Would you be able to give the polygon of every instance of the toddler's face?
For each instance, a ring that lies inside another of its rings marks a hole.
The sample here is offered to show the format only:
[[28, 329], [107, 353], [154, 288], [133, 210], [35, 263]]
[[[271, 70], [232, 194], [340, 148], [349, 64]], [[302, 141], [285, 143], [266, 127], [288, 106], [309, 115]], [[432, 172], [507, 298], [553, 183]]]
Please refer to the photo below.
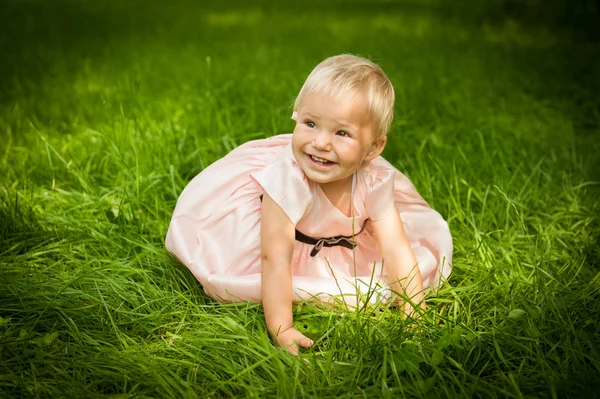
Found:
[[305, 95], [297, 113], [293, 115], [297, 123], [293, 133], [292, 144], [292, 149], [296, 160], [309, 179], [321, 184], [325, 184], [350, 178], [355, 171], [359, 169], [363, 161], [372, 159], [379, 155], [385, 144], [385, 137], [375, 141], [374, 132], [370, 116], [365, 105], [358, 97], [336, 100], [325, 94], [319, 93]]

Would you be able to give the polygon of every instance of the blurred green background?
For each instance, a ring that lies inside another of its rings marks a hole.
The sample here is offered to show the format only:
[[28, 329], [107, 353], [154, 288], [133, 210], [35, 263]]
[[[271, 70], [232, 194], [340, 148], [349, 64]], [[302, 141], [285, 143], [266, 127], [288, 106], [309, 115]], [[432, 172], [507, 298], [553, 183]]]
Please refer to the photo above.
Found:
[[[600, 369], [599, 155], [600, 38], [595, 28], [600, 10], [596, 1], [495, 0], [486, 2], [402, 1], [209, 2], [139, 1], [3, 1], [0, 5], [0, 392], [3, 397], [85, 396], [149, 397], [599, 397]], [[455, 248], [453, 277], [428, 300], [429, 308], [420, 321], [403, 320], [395, 311], [330, 312], [304, 304], [294, 310], [298, 325], [317, 340], [316, 348], [303, 354], [311, 368], [270, 345], [259, 304], [220, 305], [209, 299], [190, 273], [167, 254], [162, 243], [178, 195], [192, 177], [243, 141], [292, 131], [291, 111], [294, 98], [311, 69], [322, 59], [341, 52], [362, 55], [382, 65], [396, 89], [395, 118], [384, 157], [409, 176], [425, 199], [450, 222]]]

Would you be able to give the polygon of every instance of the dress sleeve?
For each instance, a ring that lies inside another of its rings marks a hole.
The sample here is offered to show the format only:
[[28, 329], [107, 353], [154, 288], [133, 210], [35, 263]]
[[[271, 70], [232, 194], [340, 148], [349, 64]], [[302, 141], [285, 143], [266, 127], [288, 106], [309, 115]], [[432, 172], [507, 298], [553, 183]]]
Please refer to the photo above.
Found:
[[394, 199], [394, 190], [395, 168], [382, 160], [379, 162], [375, 161], [369, 171], [369, 176], [367, 182], [367, 191], [365, 201], [365, 207], [367, 214], [372, 221], [376, 221], [382, 219], [391, 211], [396, 209]]
[[296, 164], [294, 160], [289, 158], [282, 158], [276, 160], [267, 166], [261, 171], [251, 174], [253, 181], [268, 195], [276, 202], [288, 217], [293, 224], [295, 225], [309, 212], [313, 202], [313, 196], [307, 179], [300, 167]]

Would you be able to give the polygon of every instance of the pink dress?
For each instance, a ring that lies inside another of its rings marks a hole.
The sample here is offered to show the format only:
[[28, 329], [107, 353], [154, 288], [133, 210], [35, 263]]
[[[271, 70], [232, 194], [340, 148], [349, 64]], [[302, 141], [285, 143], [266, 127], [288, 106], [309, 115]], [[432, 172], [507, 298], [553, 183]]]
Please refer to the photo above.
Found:
[[[354, 222], [330, 203], [318, 184], [308, 180], [294, 158], [291, 148], [291, 133], [245, 143], [205, 169], [188, 184], [178, 200], [166, 239], [167, 249], [189, 268], [210, 296], [221, 301], [261, 301], [261, 262], [260, 239], [261, 194], [266, 193], [278, 204], [301, 233], [315, 238], [356, 235], [367, 219], [379, 220], [392, 210], [399, 212], [410, 244], [418, 262], [424, 287], [435, 287], [449, 276], [451, 270], [452, 238], [446, 221], [424, 201], [407, 178], [381, 157], [365, 163], [356, 173], [353, 197]], [[355, 303], [357, 290], [362, 294], [371, 293], [369, 300], [387, 299], [389, 292], [377, 244], [367, 222], [367, 228], [353, 238], [356, 244], [354, 250], [341, 246], [324, 247], [314, 256], [310, 256], [314, 246], [296, 240], [291, 265], [294, 300], [312, 299], [328, 301], [343, 294], [345, 302]]]

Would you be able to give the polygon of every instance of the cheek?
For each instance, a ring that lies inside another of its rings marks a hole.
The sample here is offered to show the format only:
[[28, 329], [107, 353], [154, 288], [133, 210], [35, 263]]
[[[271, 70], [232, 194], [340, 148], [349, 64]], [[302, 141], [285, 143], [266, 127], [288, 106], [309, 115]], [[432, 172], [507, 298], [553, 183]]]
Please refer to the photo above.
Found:
[[307, 144], [306, 134], [302, 132], [302, 129], [297, 129], [293, 132], [292, 137], [292, 148], [298, 151], [302, 151], [300, 150], [305, 147]]
[[292, 139], [293, 143], [297, 144], [298, 145], [305, 145], [306, 143], [311, 141], [310, 129], [306, 127], [301, 125], [297, 125], [294, 130], [293, 133]]
[[296, 132], [293, 132], [292, 137], [292, 149], [296, 149], [299, 145], [299, 143], [298, 136]]
[[364, 158], [365, 155], [362, 150], [359, 146], [346, 144], [338, 146], [338, 155], [347, 163], [352, 163], [361, 162]]

